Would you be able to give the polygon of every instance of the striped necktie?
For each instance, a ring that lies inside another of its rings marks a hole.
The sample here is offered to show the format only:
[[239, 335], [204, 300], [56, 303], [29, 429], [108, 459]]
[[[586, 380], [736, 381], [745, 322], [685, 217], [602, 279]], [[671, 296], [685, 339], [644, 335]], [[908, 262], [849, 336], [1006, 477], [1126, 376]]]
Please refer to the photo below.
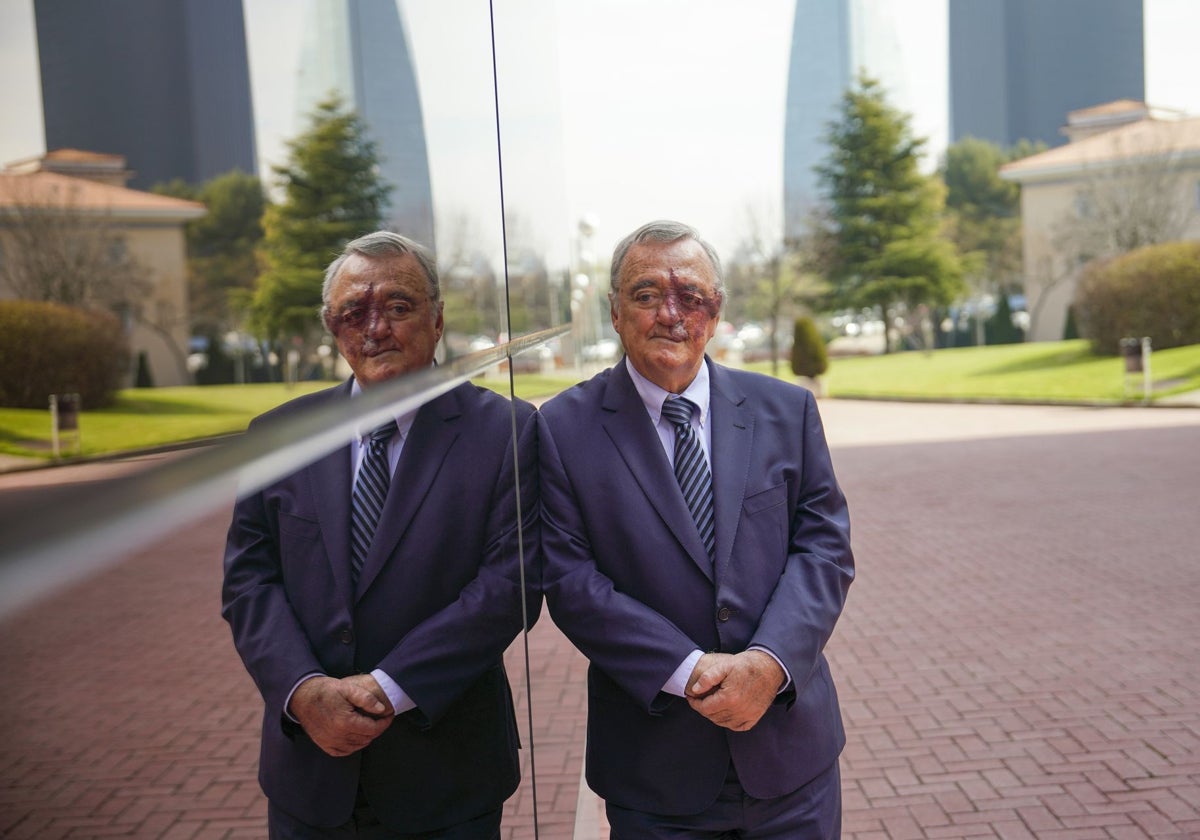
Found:
[[373, 430], [370, 435], [353, 490], [351, 516], [351, 563], [352, 581], [357, 582], [379, 521], [390, 481], [388, 442], [397, 431], [397, 423], [393, 420]]
[[695, 522], [710, 559], [714, 558], [715, 540], [712, 482], [710, 472], [696, 433], [691, 424], [691, 417], [695, 404], [685, 398], [670, 398], [663, 404], [662, 413], [675, 427], [675, 441], [674, 470], [685, 500]]

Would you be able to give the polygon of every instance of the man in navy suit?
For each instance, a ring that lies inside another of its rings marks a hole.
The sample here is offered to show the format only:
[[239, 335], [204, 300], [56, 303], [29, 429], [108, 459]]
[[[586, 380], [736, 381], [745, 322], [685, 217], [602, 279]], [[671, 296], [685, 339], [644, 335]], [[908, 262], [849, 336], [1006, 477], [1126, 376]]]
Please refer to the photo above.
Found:
[[615, 249], [611, 271], [610, 314], [626, 356], [612, 368], [548, 401], [539, 413], [544, 592], [554, 620], [590, 661], [587, 780], [606, 803], [613, 840], [640, 838], [836, 838], [840, 832], [839, 754], [846, 740], [824, 651], [854, 575], [846, 501], [836, 481], [813, 394], [801, 387], [716, 365], [704, 355], [725, 297], [718, 256], [691, 227], [673, 222], [653, 222], [628, 235]]
[[[269, 801], [268, 821], [271, 837], [367, 837], [490, 840], [498, 838], [502, 803], [519, 784], [518, 735], [502, 654], [522, 626], [513, 430], [517, 429], [521, 505], [536, 506], [536, 428], [532, 408], [468, 384], [458, 386], [390, 424], [376, 447], [370, 429], [336, 451], [236, 503], [227, 539], [222, 613], [231, 625], [234, 644], [265, 700], [259, 776]], [[355, 375], [343, 385], [291, 401], [254, 423], [293, 418], [307, 409], [353, 399], [360, 391], [431, 365], [444, 322], [436, 266], [426, 249], [395, 233], [379, 232], [354, 240], [326, 270], [322, 318]], [[355, 485], [376, 469], [384, 472], [374, 535], [362, 536]]]

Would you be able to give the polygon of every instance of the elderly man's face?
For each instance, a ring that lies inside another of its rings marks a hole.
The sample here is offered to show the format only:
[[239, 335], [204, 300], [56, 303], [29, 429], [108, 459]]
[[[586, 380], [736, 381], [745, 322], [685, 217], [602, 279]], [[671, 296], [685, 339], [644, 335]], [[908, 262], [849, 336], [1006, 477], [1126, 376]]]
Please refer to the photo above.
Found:
[[417, 259], [410, 254], [371, 258], [353, 253], [341, 266], [330, 290], [326, 325], [335, 338], [339, 351], [351, 367], [360, 386], [366, 388], [399, 375], [427, 367], [432, 363], [436, 346], [443, 332], [442, 304], [430, 299], [427, 279]]
[[618, 275], [619, 287], [611, 305], [612, 322], [623, 343], [628, 359], [640, 374], [669, 392], [680, 393], [691, 383], [702, 364], [706, 346], [716, 331], [722, 300], [717, 290], [714, 268], [700, 244], [690, 238], [668, 243], [652, 241], [633, 245], [626, 254]]

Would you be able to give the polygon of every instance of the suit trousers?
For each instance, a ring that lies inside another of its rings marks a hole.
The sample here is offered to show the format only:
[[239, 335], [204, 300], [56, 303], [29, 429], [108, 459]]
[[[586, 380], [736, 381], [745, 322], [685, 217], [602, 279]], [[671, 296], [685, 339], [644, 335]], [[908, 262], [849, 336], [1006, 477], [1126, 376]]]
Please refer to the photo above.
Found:
[[401, 833], [390, 830], [378, 820], [360, 786], [351, 820], [341, 825], [333, 827], [316, 827], [304, 823], [272, 803], [268, 804], [268, 827], [270, 840], [361, 840], [499, 840], [502, 811], [497, 809], [467, 821], [430, 832], [413, 833]]
[[610, 803], [605, 807], [610, 829], [610, 840], [839, 840], [841, 833], [841, 800], [839, 764], [836, 760], [828, 769], [792, 793], [769, 799], [756, 799], [745, 794], [731, 764], [725, 783], [716, 802], [702, 813], [690, 815], [659, 815], [621, 808]]

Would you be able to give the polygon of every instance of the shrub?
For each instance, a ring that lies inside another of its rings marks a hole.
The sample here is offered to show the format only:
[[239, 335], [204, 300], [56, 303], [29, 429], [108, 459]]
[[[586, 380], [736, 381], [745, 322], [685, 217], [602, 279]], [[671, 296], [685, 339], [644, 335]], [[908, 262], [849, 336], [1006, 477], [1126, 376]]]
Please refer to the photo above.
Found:
[[1080, 335], [1089, 340], [1095, 354], [1117, 355], [1120, 338], [1149, 336], [1155, 350], [1200, 343], [1200, 242], [1174, 242], [1144, 247], [1121, 256], [1088, 264], [1082, 272], [1074, 300], [1075, 312]]
[[47, 409], [50, 394], [79, 393], [82, 408], [91, 409], [111, 403], [130, 362], [128, 343], [118, 319], [110, 313], [75, 308], [53, 303], [18, 300], [0, 301], [0, 406]]
[[1007, 293], [1000, 292], [996, 312], [984, 323], [985, 340], [987, 345], [996, 345], [1020, 343], [1024, 341], [1024, 331], [1014, 324], [1012, 310]]
[[808, 317], [798, 317], [795, 322], [791, 360], [791, 368], [794, 375], [815, 378], [825, 373], [828, 368], [828, 357], [825, 343], [812, 319]]

